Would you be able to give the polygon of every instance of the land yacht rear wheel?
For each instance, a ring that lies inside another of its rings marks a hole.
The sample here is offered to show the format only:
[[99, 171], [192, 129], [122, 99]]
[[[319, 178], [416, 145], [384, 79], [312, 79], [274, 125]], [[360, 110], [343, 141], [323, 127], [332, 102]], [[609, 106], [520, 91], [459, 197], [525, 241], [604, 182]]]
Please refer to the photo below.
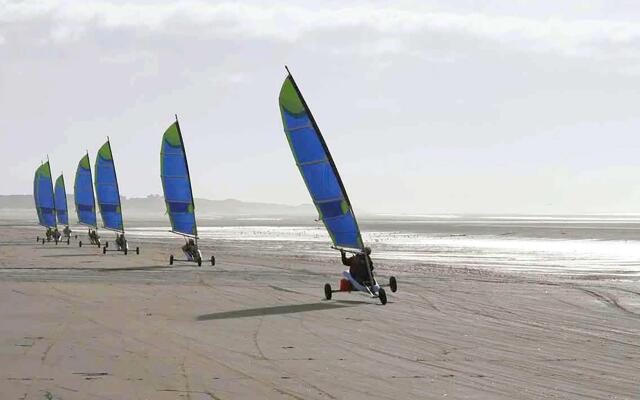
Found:
[[378, 296], [382, 305], [385, 305], [387, 302], [386, 291], [385, 293], [384, 289], [380, 288], [378, 292]]
[[397, 282], [395, 277], [393, 276], [391, 276], [389, 280], [389, 286], [391, 290], [391, 291], [395, 293], [397, 290]]
[[332, 289], [330, 284], [328, 283], [327, 282], [324, 286], [324, 291], [326, 300], [331, 300], [332, 296]]

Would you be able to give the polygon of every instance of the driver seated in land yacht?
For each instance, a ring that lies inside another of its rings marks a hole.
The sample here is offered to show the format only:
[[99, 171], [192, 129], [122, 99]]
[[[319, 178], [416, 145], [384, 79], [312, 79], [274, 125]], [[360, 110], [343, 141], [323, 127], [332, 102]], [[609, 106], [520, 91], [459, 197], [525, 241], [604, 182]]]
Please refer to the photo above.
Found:
[[365, 247], [364, 252], [356, 254], [350, 257], [346, 257], [346, 252], [340, 249], [341, 253], [342, 262], [345, 266], [349, 266], [349, 273], [359, 284], [373, 284], [368, 282], [370, 278], [369, 271], [367, 271], [367, 265], [370, 267], [371, 277], [373, 276], [373, 269], [374, 269], [372, 261], [370, 257], [371, 251], [370, 247]]

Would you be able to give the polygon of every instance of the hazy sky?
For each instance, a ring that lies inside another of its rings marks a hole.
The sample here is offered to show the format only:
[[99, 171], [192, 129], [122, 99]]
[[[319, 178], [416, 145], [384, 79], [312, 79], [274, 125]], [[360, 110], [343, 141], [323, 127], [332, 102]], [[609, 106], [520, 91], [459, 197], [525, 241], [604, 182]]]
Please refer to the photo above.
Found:
[[98, 146], [110, 135], [123, 196], [141, 196], [162, 191], [159, 174], [160, 135], [179, 113], [196, 195], [200, 197], [295, 204], [311, 202], [283, 134], [277, 100], [287, 63], [301, 87], [338, 165], [356, 212], [446, 213], [451, 212], [565, 213], [570, 212], [640, 212], [640, 8], [635, 1], [452, 1], [304, 2], [96, 1], [0, 1], [0, 165], [2, 172], [0, 194], [31, 193], [34, 169], [48, 153], [55, 173], [64, 172], [70, 189], [77, 163], [87, 148], [93, 163]]

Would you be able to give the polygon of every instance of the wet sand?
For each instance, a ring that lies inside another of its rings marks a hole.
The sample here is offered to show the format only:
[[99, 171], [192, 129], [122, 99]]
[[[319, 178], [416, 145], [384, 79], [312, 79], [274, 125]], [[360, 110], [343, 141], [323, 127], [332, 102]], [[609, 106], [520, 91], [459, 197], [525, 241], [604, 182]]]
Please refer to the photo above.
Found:
[[[335, 294], [332, 301], [323, 300], [323, 283], [336, 286], [342, 266], [335, 260], [275, 252], [260, 252], [260, 245], [215, 247], [217, 265], [167, 264], [168, 255], [180, 246], [180, 239], [130, 243], [141, 246], [141, 255], [103, 254], [97, 248], [35, 243], [36, 229], [0, 226], [0, 399], [245, 399], [249, 398], [316, 399], [630, 399], [640, 399], [640, 285], [639, 281], [500, 274], [477, 270], [427, 267], [419, 271], [399, 265], [378, 265], [378, 279], [384, 282], [392, 270], [399, 280], [399, 292], [390, 295], [386, 307], [360, 294]], [[204, 257], [211, 255], [211, 248], [203, 244]]]

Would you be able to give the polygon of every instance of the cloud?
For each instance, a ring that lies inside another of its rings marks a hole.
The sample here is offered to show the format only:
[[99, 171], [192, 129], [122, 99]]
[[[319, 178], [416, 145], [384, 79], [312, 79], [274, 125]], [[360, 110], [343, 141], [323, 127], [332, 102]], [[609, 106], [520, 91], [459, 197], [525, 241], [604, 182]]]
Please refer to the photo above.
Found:
[[211, 3], [199, 1], [161, 2], [157, 0], [140, 4], [99, 1], [70, 2], [59, 0], [37, 1], [6, 1], [0, 1], [0, 22], [23, 22], [46, 20], [52, 24], [51, 39], [55, 42], [78, 40], [87, 29], [120, 30], [131, 30], [156, 34], [193, 34], [217, 37], [241, 37], [292, 42], [309, 33], [356, 29], [380, 34], [388, 41], [379, 50], [395, 50], [397, 46], [388, 46], [396, 38], [413, 39], [415, 35], [452, 34], [496, 42], [528, 50], [557, 52], [563, 55], [579, 56], [605, 52], [612, 47], [624, 52], [629, 50], [640, 54], [640, 23], [614, 20], [571, 20], [563, 18], [539, 19], [516, 16], [430, 11], [408, 6], [371, 6], [360, 3], [322, 8], [314, 8], [282, 3], [245, 3], [227, 2]]

